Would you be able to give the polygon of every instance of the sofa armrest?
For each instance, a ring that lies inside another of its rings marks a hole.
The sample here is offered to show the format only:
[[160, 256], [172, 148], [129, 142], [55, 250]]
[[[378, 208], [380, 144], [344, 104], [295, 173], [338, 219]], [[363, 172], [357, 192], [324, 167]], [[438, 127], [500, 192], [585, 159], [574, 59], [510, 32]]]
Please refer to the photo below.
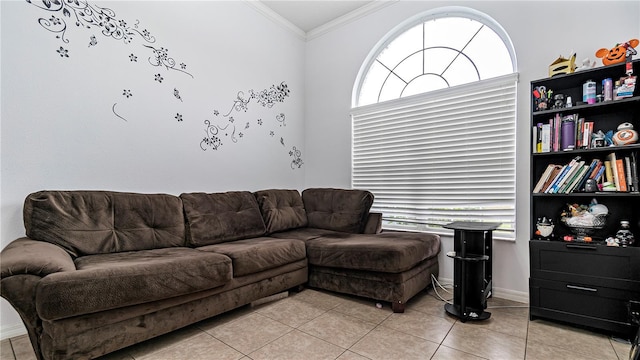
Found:
[[29, 274], [42, 277], [56, 272], [77, 270], [72, 258], [65, 250], [58, 246], [47, 242], [33, 240], [28, 238], [19, 238], [7, 245], [0, 254], [0, 278], [6, 278], [14, 275]]
[[368, 234], [376, 234], [381, 233], [382, 229], [382, 213], [370, 212], [367, 219], [363, 233]]

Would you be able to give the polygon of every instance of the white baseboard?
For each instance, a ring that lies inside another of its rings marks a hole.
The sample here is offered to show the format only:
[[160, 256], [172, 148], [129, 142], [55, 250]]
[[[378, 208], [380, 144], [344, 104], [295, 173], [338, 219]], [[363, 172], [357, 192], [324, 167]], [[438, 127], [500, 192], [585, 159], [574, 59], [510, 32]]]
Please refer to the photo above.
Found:
[[11, 338], [18, 336], [27, 334], [27, 333], [26, 329], [22, 323], [18, 323], [13, 325], [7, 326], [2, 326], [0, 329], [0, 340], [3, 340]]
[[[520, 302], [528, 304], [529, 302], [529, 296], [528, 292], [524, 292], [516, 291], [510, 289], [506, 289], [493, 286], [493, 292], [492, 296], [503, 299]], [[442, 285], [453, 285], [453, 279], [439, 277], [438, 280]]]

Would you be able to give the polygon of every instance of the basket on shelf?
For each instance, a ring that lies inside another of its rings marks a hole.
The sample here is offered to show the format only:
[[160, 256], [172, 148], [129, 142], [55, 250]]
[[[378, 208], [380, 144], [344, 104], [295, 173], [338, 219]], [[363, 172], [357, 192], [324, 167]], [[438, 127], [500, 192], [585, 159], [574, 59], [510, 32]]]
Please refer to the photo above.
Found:
[[592, 221], [587, 221], [582, 224], [573, 223], [569, 223], [569, 219], [572, 217], [562, 217], [561, 220], [571, 231], [572, 233], [576, 235], [578, 241], [582, 241], [585, 237], [589, 237], [594, 234], [597, 230], [601, 230], [605, 227], [608, 214], [600, 214], [588, 218]]

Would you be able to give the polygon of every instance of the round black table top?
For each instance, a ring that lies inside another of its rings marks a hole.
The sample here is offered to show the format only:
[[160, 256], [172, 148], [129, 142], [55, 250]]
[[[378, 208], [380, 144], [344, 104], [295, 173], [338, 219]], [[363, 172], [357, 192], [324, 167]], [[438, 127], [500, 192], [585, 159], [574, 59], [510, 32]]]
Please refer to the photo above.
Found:
[[494, 230], [501, 225], [501, 223], [485, 222], [474, 222], [456, 221], [445, 225], [442, 227], [449, 229], [469, 231], [489, 231]]

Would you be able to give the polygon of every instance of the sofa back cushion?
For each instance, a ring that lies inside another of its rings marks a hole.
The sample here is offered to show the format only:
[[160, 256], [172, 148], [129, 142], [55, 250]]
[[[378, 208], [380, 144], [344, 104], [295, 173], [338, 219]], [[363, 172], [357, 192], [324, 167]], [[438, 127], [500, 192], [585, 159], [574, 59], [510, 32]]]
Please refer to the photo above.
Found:
[[254, 193], [260, 209], [266, 228], [268, 234], [307, 226], [307, 218], [301, 195], [297, 190], [293, 190], [272, 189], [258, 191]]
[[24, 221], [27, 237], [56, 244], [64, 248], [73, 256], [77, 256], [180, 246], [185, 246], [185, 230], [181, 199], [175, 196], [164, 194], [144, 194], [98, 191], [41, 191], [27, 195], [23, 210]]
[[212, 193], [189, 193], [181, 194], [187, 225], [187, 240], [191, 246], [199, 246], [210, 245], [230, 241], [261, 236], [265, 234], [265, 226], [256, 200], [253, 193], [246, 191], [238, 192]]
[[311, 188], [303, 191], [302, 196], [305, 209], [307, 214], [308, 224], [309, 227], [326, 229], [345, 232], [356, 233], [362, 233], [371, 207], [373, 203], [374, 197], [371, 192], [364, 190], [355, 190], [324, 188]]

